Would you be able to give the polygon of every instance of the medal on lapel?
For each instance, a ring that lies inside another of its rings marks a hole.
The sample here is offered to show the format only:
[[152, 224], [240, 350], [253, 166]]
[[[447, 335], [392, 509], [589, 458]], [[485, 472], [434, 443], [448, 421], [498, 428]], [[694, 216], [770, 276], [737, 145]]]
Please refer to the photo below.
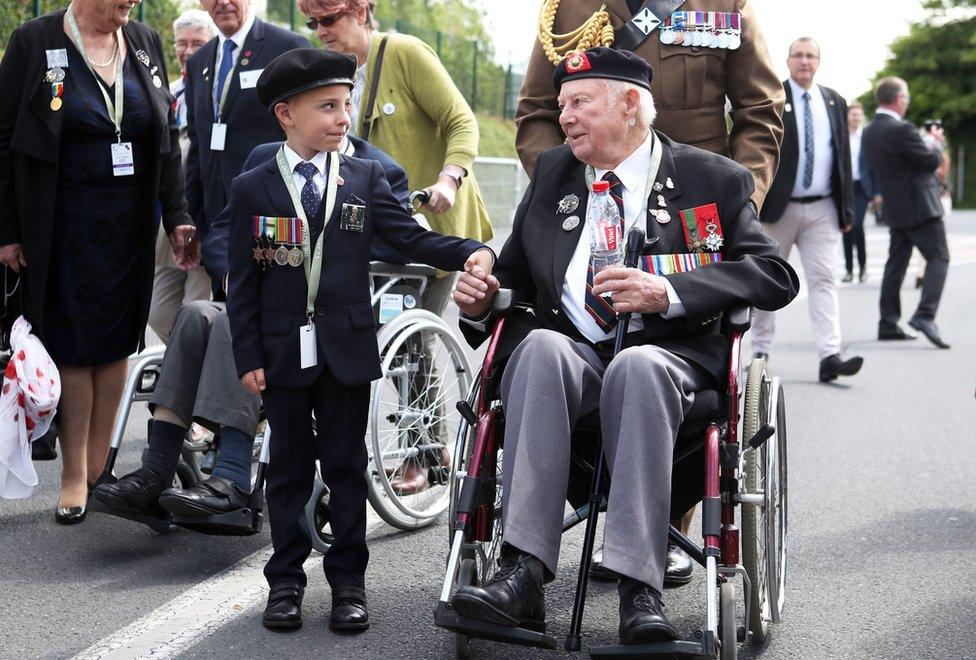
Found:
[[563, 221], [562, 225], [562, 229], [567, 232], [571, 231], [578, 227], [581, 222], [579, 216], [573, 215], [568, 217]]
[[692, 253], [708, 252], [718, 252], [725, 243], [716, 203], [713, 203], [685, 210], [680, 211], [687, 246]]
[[573, 213], [579, 206], [580, 201], [577, 195], [573, 194], [568, 194], [557, 203], [557, 213], [562, 214]]

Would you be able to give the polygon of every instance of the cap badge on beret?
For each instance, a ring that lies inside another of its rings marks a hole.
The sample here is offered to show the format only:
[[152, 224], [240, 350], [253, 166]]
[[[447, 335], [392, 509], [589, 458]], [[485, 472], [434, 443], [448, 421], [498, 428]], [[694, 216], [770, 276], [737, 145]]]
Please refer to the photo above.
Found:
[[587, 55], [585, 52], [574, 52], [569, 55], [566, 60], [566, 69], [568, 73], [575, 73], [592, 69], [591, 68], [591, 64]]

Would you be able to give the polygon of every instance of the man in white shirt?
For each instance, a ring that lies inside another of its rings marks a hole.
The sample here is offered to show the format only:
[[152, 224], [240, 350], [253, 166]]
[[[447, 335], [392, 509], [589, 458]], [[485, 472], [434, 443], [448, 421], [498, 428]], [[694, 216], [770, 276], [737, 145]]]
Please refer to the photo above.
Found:
[[[791, 43], [788, 59], [790, 78], [783, 83], [787, 98], [784, 110], [784, 134], [778, 170], [760, 213], [764, 229], [779, 245], [781, 256], [788, 259], [794, 245], [799, 249], [808, 289], [808, 304], [820, 362], [819, 379], [824, 383], [856, 374], [864, 363], [862, 357], [842, 358], [840, 316], [834, 278], [834, 268], [840, 233], [849, 231], [853, 221], [851, 165], [846, 102], [835, 90], [813, 83], [820, 63], [820, 47], [812, 38], [804, 37]], [[757, 356], [767, 358], [774, 341], [774, 315], [766, 312], [757, 312], [752, 329], [753, 348]]]
[[[671, 513], [682, 514], [701, 498], [700, 464], [689, 479], [671, 471], [678, 430], [699, 391], [717, 388], [726, 375], [728, 341], [719, 328], [723, 310], [743, 303], [770, 310], [784, 306], [796, 293], [796, 276], [761, 229], [749, 199], [755, 187], [749, 171], [729, 159], [674, 142], [650, 129], [654, 118], [650, 66], [634, 53], [599, 47], [569, 57], [557, 67], [554, 76], [567, 144], [542, 153], [492, 277], [461, 274], [454, 299], [472, 323], [484, 322], [491, 298], [500, 285], [518, 290], [533, 304], [534, 315], [505, 327], [529, 331], [506, 336], [498, 360], [517, 342], [501, 378], [501, 394], [505, 415], [502, 568], [485, 586], [459, 588], [452, 602], [459, 615], [518, 627], [545, 628], [543, 584], [555, 576], [569, 478], [571, 432], [576, 422], [599, 410], [604, 448], [612, 480], [605, 531], [604, 567], [620, 575], [620, 638], [627, 645], [679, 638], [660, 604]], [[644, 269], [611, 267], [589, 277], [589, 235], [584, 218], [589, 189], [599, 180], [608, 181], [626, 231], [635, 226], [645, 229], [648, 239]], [[614, 312], [634, 312], [624, 352], [613, 357]], [[485, 337], [472, 324], [462, 323], [461, 330], [473, 344]], [[600, 295], [610, 293], [612, 302], [603, 304]]]

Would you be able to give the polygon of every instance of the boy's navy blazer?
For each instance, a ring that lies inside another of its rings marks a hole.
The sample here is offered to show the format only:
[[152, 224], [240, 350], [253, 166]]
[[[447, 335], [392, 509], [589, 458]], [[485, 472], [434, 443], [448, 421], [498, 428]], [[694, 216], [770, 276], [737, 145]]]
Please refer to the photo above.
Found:
[[240, 73], [246, 71], [258, 72], [279, 55], [290, 50], [310, 47], [308, 40], [302, 36], [255, 18], [253, 25], [239, 48], [237, 63], [226, 83], [229, 87], [225, 101], [223, 121], [228, 126], [225, 149], [215, 152], [210, 149], [213, 119], [213, 87], [216, 74], [215, 67], [219, 38], [215, 36], [187, 61], [185, 81], [188, 132], [190, 144], [186, 165], [186, 193], [188, 209], [197, 227], [197, 238], [202, 241], [210, 229], [210, 225], [226, 205], [232, 179], [242, 172], [245, 160], [256, 145], [282, 139], [284, 135], [276, 119], [260, 102], [255, 88], [241, 89]]
[[[369, 289], [370, 253], [375, 234], [396, 247], [409, 259], [445, 270], [461, 270], [468, 255], [484, 246], [476, 241], [443, 235], [422, 229], [393, 195], [379, 162], [340, 155], [339, 176], [345, 181], [339, 188], [333, 212], [326, 222], [321, 278], [313, 315], [318, 345], [318, 365], [305, 369], [300, 368], [299, 327], [306, 324], [307, 281], [303, 267], [269, 265], [263, 270], [252, 257], [254, 244], [252, 216], [295, 216], [293, 204], [274, 159], [237, 177], [232, 184], [230, 202], [231, 224], [228, 244], [229, 274], [228, 312], [238, 375], [264, 367], [267, 386], [279, 388], [308, 388], [327, 367], [338, 381], [346, 385], [363, 385], [381, 376], [374, 318]], [[339, 227], [344, 204], [354, 202], [365, 205], [365, 225], [361, 233]], [[313, 229], [312, 240], [319, 234]]]
[[[202, 261], [206, 270], [211, 277], [214, 301], [224, 301], [226, 297], [223, 288], [224, 280], [229, 271], [227, 256], [228, 231], [230, 222], [230, 209], [228, 205], [212, 223], [209, 231], [202, 244]], [[405, 209], [410, 210], [409, 191], [405, 172], [388, 154], [374, 146], [350, 134], [347, 138], [353, 144], [355, 157], [365, 159], [378, 161], [383, 169], [394, 195]], [[246, 172], [262, 165], [270, 159], [274, 159], [283, 142], [271, 142], [254, 147], [247, 159], [242, 171]], [[379, 238], [374, 241], [371, 253], [371, 258], [378, 261], [401, 264], [410, 262], [396, 250]]]

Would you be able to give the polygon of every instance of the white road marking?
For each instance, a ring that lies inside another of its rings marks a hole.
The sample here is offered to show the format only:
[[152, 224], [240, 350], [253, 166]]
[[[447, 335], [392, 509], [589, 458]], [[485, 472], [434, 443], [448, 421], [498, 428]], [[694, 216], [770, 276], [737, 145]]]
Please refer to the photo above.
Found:
[[[179, 596], [74, 656], [72, 660], [129, 660], [135, 658], [172, 658], [214, 632], [232, 619], [263, 603], [267, 595], [267, 586], [262, 570], [272, 551], [270, 544], [242, 559], [222, 572], [196, 585]], [[315, 551], [303, 565], [307, 573], [315, 573], [322, 557]], [[383, 524], [373, 510], [368, 509], [367, 536]]]

